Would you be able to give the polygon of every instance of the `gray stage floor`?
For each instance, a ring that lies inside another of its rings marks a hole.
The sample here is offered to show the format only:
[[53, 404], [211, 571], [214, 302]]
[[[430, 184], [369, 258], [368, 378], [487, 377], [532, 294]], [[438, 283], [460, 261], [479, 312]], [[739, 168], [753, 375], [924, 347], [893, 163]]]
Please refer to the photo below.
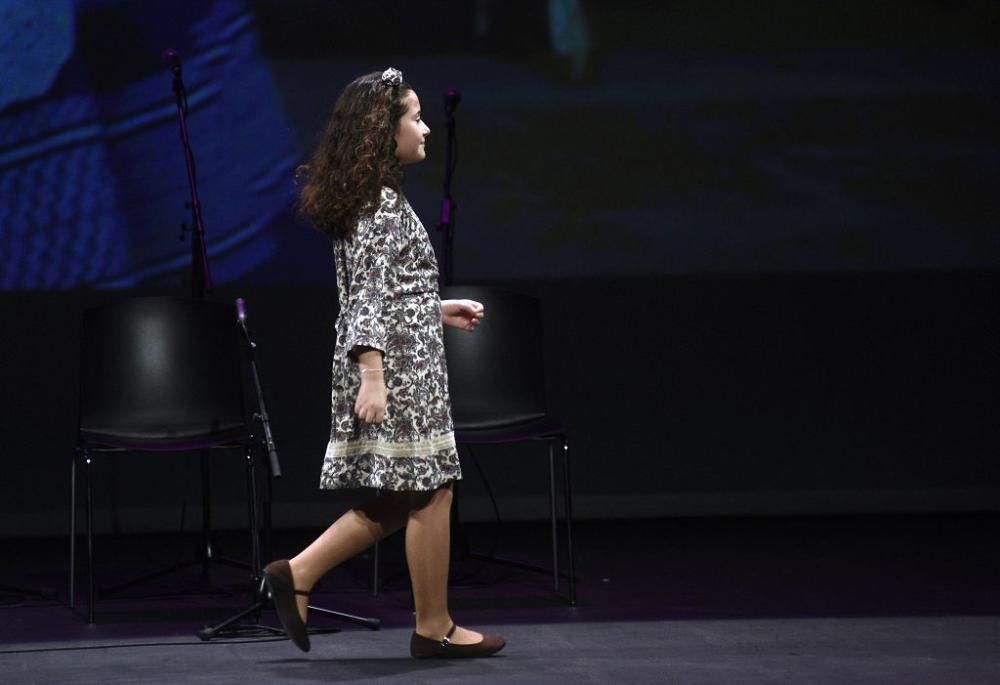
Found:
[[1000, 617], [925, 618], [927, 617], [742, 620], [699, 620], [487, 626], [506, 635], [509, 647], [496, 657], [473, 661], [427, 662], [410, 660], [406, 652], [410, 630], [396, 627], [375, 632], [351, 628], [335, 634], [315, 636], [313, 651], [303, 655], [286, 641], [222, 641], [203, 643], [194, 639], [164, 640], [161, 644], [127, 640], [5, 645], [0, 658], [1, 682], [15, 684], [144, 683], [150, 685], [185, 683], [311, 683], [783, 683], [947, 683], [971, 685], [1000, 682]]
[[[384, 547], [384, 587], [377, 597], [370, 596], [368, 561], [361, 557], [333, 571], [313, 592], [315, 605], [382, 620], [380, 632], [310, 613], [310, 626], [336, 632], [313, 635], [313, 651], [303, 655], [282, 637], [196, 639], [199, 627], [226, 619], [248, 605], [246, 571], [219, 567], [209, 588], [200, 584], [198, 567], [101, 599], [96, 624], [85, 623], [83, 597], [74, 613], [65, 606], [65, 540], [4, 540], [0, 600], [0, 683], [386, 683], [784, 683], [912, 685], [922, 684], [969, 685], [1000, 682], [1000, 516], [993, 514], [942, 515], [590, 522], [579, 524], [579, 604], [573, 608], [552, 592], [551, 577], [467, 559], [453, 561], [451, 588], [452, 615], [463, 625], [503, 633], [509, 645], [497, 658], [466, 662], [417, 662], [407, 656], [413, 620], [400, 539]], [[99, 583], [105, 587], [172, 560], [179, 548], [171, 536], [100, 540]], [[548, 541], [545, 523], [470, 528], [470, 542], [513, 558], [545, 560]], [[316, 531], [280, 531], [278, 555], [300, 548]], [[273, 610], [260, 615], [260, 624], [275, 625]], [[234, 554], [241, 554], [237, 536], [227, 542]]]

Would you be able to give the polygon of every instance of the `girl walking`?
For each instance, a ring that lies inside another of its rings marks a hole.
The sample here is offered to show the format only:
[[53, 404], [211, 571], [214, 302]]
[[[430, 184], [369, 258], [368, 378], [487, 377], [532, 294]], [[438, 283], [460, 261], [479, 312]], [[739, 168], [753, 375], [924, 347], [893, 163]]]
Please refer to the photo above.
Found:
[[443, 324], [472, 332], [485, 315], [482, 304], [469, 300], [440, 300], [437, 287], [438, 269], [429, 237], [401, 191], [401, 166], [423, 161], [429, 129], [422, 119], [419, 99], [398, 70], [391, 68], [356, 78], [341, 92], [318, 148], [304, 173], [299, 208], [314, 226], [333, 238], [340, 309], [333, 365], [332, 428], [320, 479], [321, 488], [375, 488], [380, 495], [346, 512], [304, 550], [290, 560], [273, 561], [263, 569], [282, 626], [300, 650], [310, 649], [305, 625], [308, 593], [322, 574], [405, 526], [405, 546], [416, 611], [416, 624], [410, 647], [412, 657], [485, 657], [505, 647], [504, 639], [456, 626], [448, 611], [447, 588], [450, 547], [450, 512], [453, 481], [462, 478], [452, 425], [442, 333]]

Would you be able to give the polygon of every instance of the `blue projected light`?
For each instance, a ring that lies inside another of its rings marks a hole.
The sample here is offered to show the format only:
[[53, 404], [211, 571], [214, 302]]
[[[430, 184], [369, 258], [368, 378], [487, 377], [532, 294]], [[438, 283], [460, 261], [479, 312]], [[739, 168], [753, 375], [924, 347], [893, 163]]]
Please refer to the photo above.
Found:
[[0, 110], [13, 103], [41, 96], [51, 87], [59, 71], [74, 50], [74, 8], [71, 0], [53, 0], [26, 3], [21, 0], [0, 0], [0, 83], [4, 84], [0, 92]]
[[994, 7], [987, 2], [904, 4], [889, 11], [875, 3], [850, 3], [855, 21], [844, 23], [837, 3], [785, 2], [760, 13], [739, 2], [720, 9], [686, 3], [584, 3], [577, 0], [495, 3], [453, 0], [417, 13], [404, 2], [358, 3], [293, 0], [0, 0], [0, 290], [179, 285], [190, 267], [190, 239], [178, 241], [179, 223], [190, 220], [189, 192], [169, 73], [159, 56], [169, 46], [181, 55], [211, 271], [215, 284], [239, 279], [282, 283], [329, 282], [332, 261], [318, 247], [323, 240], [294, 216], [294, 166], [315, 145], [339, 89], [357, 75], [395, 64], [416, 88], [430, 129], [427, 162], [406, 171], [405, 192], [435, 238], [447, 134], [441, 95], [450, 87], [463, 92], [455, 126], [461, 152], [453, 186], [458, 213], [453, 264], [457, 280], [466, 282], [667, 276], [681, 274], [993, 269], [1000, 265], [1000, 233], [996, 229], [1000, 105]]
[[[210, 264], [218, 283], [265, 262], [273, 248], [261, 230], [293, 202], [293, 169], [299, 157], [264, 60], [260, 57], [252, 13], [240, 0], [220, 0], [198, 6], [198, 16], [177, 18], [169, 7], [155, 3], [78, 3], [75, 26], [73, 5], [54, 2], [28, 4], [38, 10], [1, 8], [0, 15], [18, 22], [2, 22], [18, 36], [4, 35], [6, 106], [0, 114], [0, 290], [61, 289], [81, 286], [128, 287], [189, 266], [190, 244], [178, 240], [179, 224], [191, 215], [185, 208], [189, 192], [169, 72], [158, 63], [161, 49], [180, 42], [189, 107], [188, 126], [196, 159]], [[117, 30], [128, 26], [163, 35], [133, 36], [118, 34], [74, 36], [100, 22], [85, 22], [88, 10], [115, 13]], [[107, 84], [108, 64], [128, 75]], [[21, 52], [18, 41], [43, 47]], [[86, 37], [90, 53], [80, 47]]]

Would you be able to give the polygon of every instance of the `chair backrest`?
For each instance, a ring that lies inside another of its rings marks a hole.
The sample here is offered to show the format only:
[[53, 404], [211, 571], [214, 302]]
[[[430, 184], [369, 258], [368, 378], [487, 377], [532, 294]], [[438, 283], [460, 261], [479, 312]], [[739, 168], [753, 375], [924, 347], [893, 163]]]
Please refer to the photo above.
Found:
[[245, 408], [237, 324], [231, 305], [178, 297], [146, 297], [128, 299], [88, 309], [83, 316], [82, 329], [79, 424], [81, 438], [90, 443], [144, 449], [185, 449], [215, 444], [246, 435], [249, 430]]
[[441, 299], [471, 299], [483, 302], [486, 314], [480, 326], [472, 333], [445, 326], [444, 336], [455, 430], [483, 429], [526, 422], [546, 416], [543, 335], [539, 304], [536, 299], [526, 295], [487, 286], [453, 286], [442, 289]]

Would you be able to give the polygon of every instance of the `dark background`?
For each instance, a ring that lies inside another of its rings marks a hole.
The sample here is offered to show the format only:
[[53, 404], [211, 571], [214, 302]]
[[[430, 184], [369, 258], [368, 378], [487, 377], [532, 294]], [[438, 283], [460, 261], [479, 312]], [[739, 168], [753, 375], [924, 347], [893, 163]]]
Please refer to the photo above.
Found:
[[[3, 6], [3, 93], [0, 114], [0, 291], [3, 470], [0, 480], [0, 536], [57, 534], [66, 526], [69, 467], [75, 431], [79, 313], [90, 304], [133, 295], [188, 292], [187, 244], [176, 238], [187, 194], [169, 79], [157, 56], [168, 45], [181, 52], [217, 299], [246, 298], [285, 477], [276, 487], [278, 526], [321, 525], [357, 496], [316, 490], [329, 421], [329, 368], [337, 300], [327, 242], [295, 216], [293, 169], [308, 156], [339, 89], [355, 75], [395, 64], [418, 90], [431, 129], [428, 161], [408, 171], [405, 191], [435, 239], [444, 153], [443, 90], [460, 87], [456, 281], [495, 284], [539, 295], [545, 308], [547, 381], [552, 412], [566, 423], [572, 442], [578, 516], [593, 518], [680, 515], [779, 514], [996, 509], [1000, 473], [996, 414], [998, 373], [997, 52], [991, 45], [1000, 13], [995, 2], [836, 3], [583, 2], [580, 24], [553, 21], [546, 2], [345, 3], [332, 1], [54, 2]], [[98, 472], [99, 526], [124, 531], [172, 529], [197, 522], [198, 471], [191, 455], [113, 456]], [[507, 518], [545, 517], [542, 453], [526, 448], [477, 452]], [[243, 485], [238, 459], [216, 463], [220, 525], [241, 526]], [[468, 467], [461, 505], [466, 518], [490, 517], [478, 476]]]

